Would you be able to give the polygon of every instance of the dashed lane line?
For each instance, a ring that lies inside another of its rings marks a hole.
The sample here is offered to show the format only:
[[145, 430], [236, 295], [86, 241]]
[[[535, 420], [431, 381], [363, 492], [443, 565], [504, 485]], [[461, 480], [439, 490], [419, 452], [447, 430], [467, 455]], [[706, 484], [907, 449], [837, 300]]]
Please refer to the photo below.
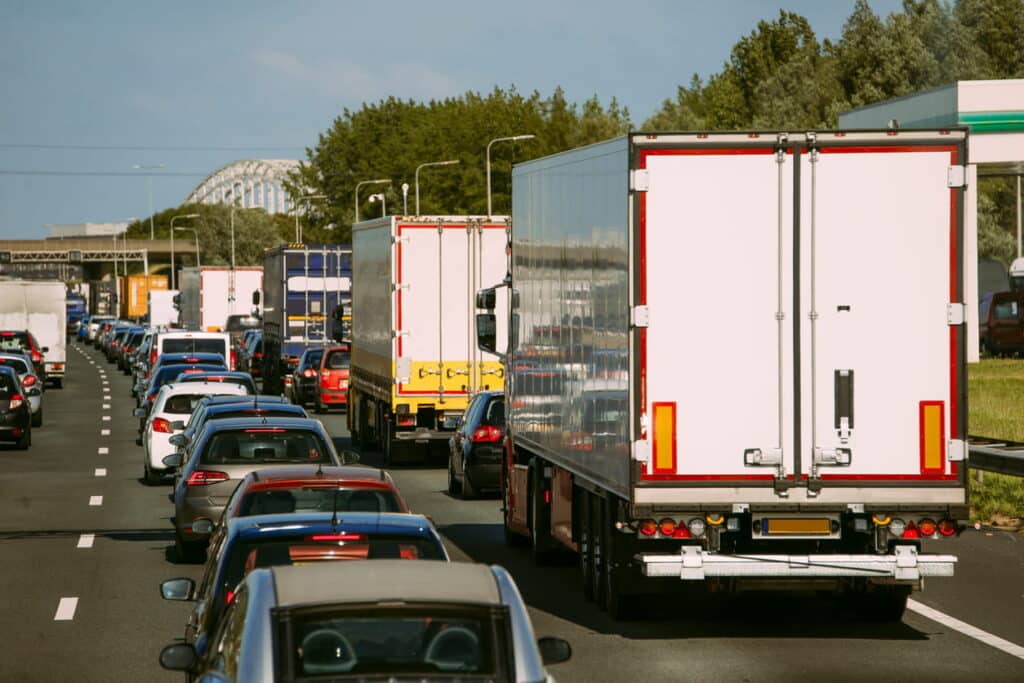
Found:
[[109, 415], [105, 415], [101, 417], [103, 421], [109, 421], [111, 420], [111, 416]]
[[62, 597], [59, 602], [54, 618], [55, 621], [69, 621], [73, 620], [78, 604], [78, 597]]
[[109, 454], [109, 448], [107, 447], [99, 447], [98, 450], [98, 454], [100, 455], [104, 455]]
[[101, 506], [103, 503], [103, 495], [98, 495], [96, 496], [91, 496], [89, 499], [89, 506]]
[[107, 468], [96, 468], [95, 471], [95, 476], [98, 477], [103, 477], [107, 476]]
[[102, 409], [106, 410], [110, 410], [111, 406], [112, 405], [108, 403], [104, 403], [103, 405], [102, 403]]
[[100, 433], [102, 437], [103, 436], [109, 436], [112, 430], [108, 429], [102, 429]]
[[909, 610], [947, 627], [1020, 659], [1024, 659], [1024, 648], [1018, 645], [975, 627], [917, 601], [911, 599], [906, 603]]
[[95, 540], [95, 534], [81, 534], [77, 544], [77, 548], [82, 549], [89, 549], [93, 547]]

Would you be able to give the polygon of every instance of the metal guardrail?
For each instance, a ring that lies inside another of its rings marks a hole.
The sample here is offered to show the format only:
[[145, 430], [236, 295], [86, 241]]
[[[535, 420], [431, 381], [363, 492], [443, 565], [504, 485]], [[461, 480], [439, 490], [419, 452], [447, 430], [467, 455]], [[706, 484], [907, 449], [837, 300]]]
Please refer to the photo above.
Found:
[[978, 436], [968, 436], [968, 443], [969, 454], [967, 463], [970, 468], [1014, 476], [1024, 476], [1024, 444]]

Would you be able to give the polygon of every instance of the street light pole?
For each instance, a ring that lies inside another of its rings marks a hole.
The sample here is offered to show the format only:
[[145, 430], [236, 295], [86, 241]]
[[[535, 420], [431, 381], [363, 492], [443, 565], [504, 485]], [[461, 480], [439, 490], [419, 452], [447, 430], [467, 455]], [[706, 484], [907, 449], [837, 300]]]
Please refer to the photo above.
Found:
[[171, 218], [170, 230], [171, 250], [171, 290], [176, 289], [175, 266], [174, 237], [175, 228], [174, 221], [178, 219], [192, 219], [200, 217], [199, 214], [194, 213], [192, 214], [178, 215]]
[[530, 134], [523, 134], [514, 136], [497, 138], [490, 141], [486, 148], [486, 174], [487, 196], [487, 215], [489, 219], [492, 214], [491, 174], [490, 151], [492, 145], [498, 142], [511, 141], [513, 142], [534, 139], [536, 135]]
[[296, 243], [302, 243], [302, 237], [299, 219], [299, 202], [303, 201], [308, 202], [315, 199], [327, 199], [327, 196], [322, 194], [315, 194], [313, 195], [301, 195], [293, 202], [293, 206], [295, 213], [295, 217]]
[[407, 204], [408, 194], [410, 187], [408, 183], [402, 183], [401, 187], [403, 195], [403, 215], [408, 215], [408, 208]]
[[385, 183], [389, 184], [393, 181], [390, 179], [376, 179], [363, 181], [356, 184], [354, 195], [355, 199], [354, 223], [359, 223], [359, 188], [364, 185], [371, 184]]
[[[146, 173], [148, 201], [149, 217], [151, 232], [151, 242], [155, 237], [155, 231], [153, 214], [152, 195], [152, 182], [151, 175]], [[152, 170], [165, 168], [164, 164], [143, 165], [135, 164], [132, 169], [143, 170]]]
[[382, 191], [382, 193], [371, 194], [369, 197], [369, 201], [372, 203], [377, 200], [381, 201], [382, 205], [382, 217], [387, 216], [386, 208], [386, 204], [385, 195]]
[[196, 256], [196, 268], [201, 270], [200, 252], [198, 236], [198, 231], [196, 228], [186, 227], [176, 227], [173, 231], [182, 231], [184, 232], [189, 231], [193, 232], [195, 240]]
[[434, 162], [430, 162], [419, 165], [415, 170], [414, 178], [415, 188], [415, 211], [416, 215], [420, 215], [419, 195], [419, 183], [418, 179], [419, 173], [422, 168], [436, 166], [447, 166], [459, 164], [461, 160], [456, 159], [450, 160]]

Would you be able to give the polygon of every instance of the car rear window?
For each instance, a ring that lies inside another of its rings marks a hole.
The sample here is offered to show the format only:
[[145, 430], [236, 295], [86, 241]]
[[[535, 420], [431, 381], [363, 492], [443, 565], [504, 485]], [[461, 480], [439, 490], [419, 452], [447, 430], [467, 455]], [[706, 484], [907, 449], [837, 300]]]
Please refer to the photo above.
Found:
[[12, 381], [11, 377], [5, 373], [0, 373], [0, 399], [6, 400], [16, 393], [17, 389]]
[[239, 507], [238, 516], [303, 512], [397, 512], [402, 512], [395, 495], [392, 491], [381, 489], [345, 489], [321, 487], [299, 487], [292, 489], [278, 489], [251, 491], [243, 497]]
[[162, 353], [198, 353], [203, 352], [220, 354], [226, 357], [226, 345], [223, 339], [197, 338], [174, 338], [164, 340], [162, 344]]
[[174, 414], [191, 414], [200, 400], [207, 395], [201, 394], [196, 395], [190, 394], [177, 394], [168, 398], [165, 403], [162, 412]]
[[223, 375], [194, 374], [190, 376], [188, 374], [177, 381], [184, 382], [215, 382], [227, 384], [231, 384], [243, 386], [250, 390], [254, 388], [252, 381], [248, 377]]
[[303, 362], [301, 363], [302, 367], [318, 366], [323, 354], [323, 350], [318, 350], [316, 351], [311, 351], [306, 353]]
[[329, 451], [314, 432], [269, 427], [219, 433], [214, 435], [207, 446], [203, 451], [200, 462], [207, 464], [240, 464], [307, 463], [330, 463]]
[[153, 387], [156, 388], [172, 381], [178, 377], [181, 373], [193, 373], [215, 371], [219, 369], [226, 371], [226, 368], [218, 368], [214, 366], [180, 365], [169, 365], [161, 368], [157, 374], [154, 381]]
[[343, 351], [334, 351], [329, 354], [324, 365], [328, 369], [345, 369], [349, 368], [350, 360], [350, 353]]
[[10, 367], [19, 375], [29, 372], [28, 364], [22, 360], [14, 358], [0, 358], [0, 365]]
[[23, 332], [4, 331], [0, 333], [0, 350], [14, 350], [18, 351], [30, 348], [30, 344], [27, 333]]
[[299, 680], [320, 680], [325, 676], [362, 676], [386, 678], [399, 672], [403, 677], [436, 678], [493, 677], [498, 675], [501, 648], [494, 636], [506, 630], [495, 622], [498, 618], [481, 608], [453, 607], [407, 607], [382, 611], [362, 608], [341, 614], [321, 609], [291, 618], [292, 638], [282, 639], [281, 648], [292, 643], [291, 651], [281, 653], [283, 659], [290, 660]]

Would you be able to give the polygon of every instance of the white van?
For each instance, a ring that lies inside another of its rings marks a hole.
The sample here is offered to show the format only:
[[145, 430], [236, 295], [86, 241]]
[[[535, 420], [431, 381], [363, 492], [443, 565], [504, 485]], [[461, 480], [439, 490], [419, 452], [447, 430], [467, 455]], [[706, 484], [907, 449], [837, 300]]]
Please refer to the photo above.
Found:
[[222, 355], [230, 370], [236, 370], [236, 351], [231, 348], [229, 334], [225, 332], [171, 331], [159, 332], [150, 353], [150, 368], [159, 356], [165, 353], [216, 353]]

